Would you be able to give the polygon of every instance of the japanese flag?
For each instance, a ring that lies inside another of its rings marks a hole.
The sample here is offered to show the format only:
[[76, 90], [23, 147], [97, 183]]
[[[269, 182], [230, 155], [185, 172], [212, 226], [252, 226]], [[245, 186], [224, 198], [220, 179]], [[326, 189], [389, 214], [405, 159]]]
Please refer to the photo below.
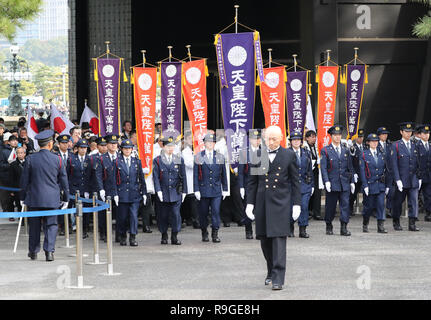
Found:
[[307, 101], [308, 101], [307, 105], [306, 122], [306, 126], [308, 130], [312, 130], [316, 132], [316, 131], [313, 114], [312, 111], [311, 101], [310, 96], [307, 96]]
[[39, 147], [36, 139], [35, 138], [35, 137], [38, 133], [38, 129], [35, 118], [34, 118], [32, 110], [30, 106], [29, 105], [27, 111], [28, 119], [26, 125], [27, 133], [28, 137], [32, 139], [34, 143], [34, 147], [36, 151], [40, 148]]
[[56, 131], [61, 135], [62, 134], [69, 134], [70, 130], [70, 129], [74, 127], [74, 124], [61, 113], [59, 111], [54, 104], [51, 104], [51, 128]]
[[85, 107], [83, 112], [81, 116], [80, 123], [80, 125], [81, 127], [83, 122], [88, 122], [90, 126], [92, 132], [96, 135], [98, 135], [99, 131], [99, 120], [95, 113], [88, 107], [87, 103], [85, 103]]
[[13, 149], [10, 154], [8, 158], [8, 162], [9, 164], [16, 160], [17, 157], [16, 152], [16, 148], [13, 148]]

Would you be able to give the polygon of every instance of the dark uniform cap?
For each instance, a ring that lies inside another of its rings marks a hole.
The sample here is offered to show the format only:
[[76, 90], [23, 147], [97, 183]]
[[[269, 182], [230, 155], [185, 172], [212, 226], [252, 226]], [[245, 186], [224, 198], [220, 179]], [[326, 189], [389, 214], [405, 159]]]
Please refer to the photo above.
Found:
[[418, 125], [416, 129], [418, 133], [430, 133], [431, 125], [427, 124], [422, 124], [424, 125]]
[[216, 142], [216, 138], [215, 134], [206, 134], [204, 138], [204, 142]]
[[378, 135], [374, 133], [370, 133], [367, 137], [367, 141], [379, 141], [379, 139]]
[[257, 129], [251, 129], [253, 130], [249, 130], [249, 138], [257, 139], [261, 138], [261, 131]]
[[86, 130], [91, 128], [90, 124], [87, 122], [83, 122], [81, 126], [81, 129]]
[[339, 125], [335, 125], [330, 128], [329, 128], [327, 132], [332, 135], [333, 134], [342, 134], [343, 130], [343, 126]]
[[169, 137], [163, 137], [162, 140], [162, 145], [165, 146], [171, 144], [175, 144], [175, 141], [173, 137], [171, 136]]
[[111, 143], [116, 144], [118, 143], [118, 136], [116, 135], [109, 135], [105, 136], [105, 138], [107, 142], [107, 143]]
[[289, 140], [293, 140], [295, 139], [299, 140], [297, 139], [301, 140], [303, 139], [302, 134], [299, 132], [294, 132], [289, 136]]
[[358, 132], [358, 137], [364, 137], [364, 129], [359, 129]]
[[49, 129], [50, 130], [45, 130], [36, 135], [35, 138], [38, 142], [43, 143], [47, 142], [51, 140], [53, 140], [54, 132], [53, 130]]
[[414, 130], [414, 126], [413, 122], [404, 122], [399, 124], [400, 126], [400, 130], [408, 132], [413, 132]]
[[377, 130], [377, 135], [385, 134], [389, 134], [391, 132], [386, 128], [388, 127], [379, 127]]
[[60, 142], [68, 143], [70, 140], [71, 136], [67, 134], [62, 134], [64, 135], [60, 135], [57, 137], [57, 141]]
[[107, 141], [104, 137], [100, 137], [96, 139], [97, 146], [98, 145], [103, 145], [101, 146], [107, 145]]
[[134, 146], [130, 139], [125, 139], [127, 140], [123, 140], [121, 144], [121, 148], [133, 148]]
[[86, 139], [80, 139], [76, 144], [77, 147], [82, 148], [88, 148], [88, 140]]

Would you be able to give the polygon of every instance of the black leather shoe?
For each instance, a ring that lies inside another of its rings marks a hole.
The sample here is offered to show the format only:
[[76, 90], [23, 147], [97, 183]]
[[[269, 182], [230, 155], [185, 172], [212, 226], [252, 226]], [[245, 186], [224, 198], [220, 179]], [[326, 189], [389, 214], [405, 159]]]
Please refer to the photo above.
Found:
[[127, 235], [121, 235], [120, 238], [120, 245], [122, 246], [126, 246], [127, 244]]
[[246, 231], [246, 239], [253, 239], [253, 235], [252, 231]]
[[272, 281], [272, 279], [268, 277], [266, 278], [265, 279], [265, 285], [269, 285]]
[[313, 219], [316, 220], [321, 221], [325, 219], [319, 216], [313, 216]]
[[364, 233], [368, 233], [369, 232], [368, 227], [369, 221], [369, 217], [363, 216], [363, 226], [362, 228]]
[[132, 234], [130, 234], [129, 241], [130, 246], [138, 246], [138, 242], [136, 240], [136, 235]]
[[200, 229], [200, 227], [199, 223], [195, 221], [194, 223], [193, 221], [193, 229]]
[[28, 256], [31, 260], [36, 260], [37, 258], [37, 253], [30, 253], [29, 251]]
[[215, 243], [220, 243], [220, 240], [218, 236], [218, 230], [216, 229], [212, 229], [212, 242]]
[[146, 226], [143, 228], [143, 233], [152, 233], [152, 229], [151, 231], [150, 227]]
[[121, 237], [119, 233], [115, 232], [115, 242], [118, 243], [121, 241]]
[[272, 286], [272, 290], [282, 290], [282, 285], [277, 284], [273, 284]]
[[306, 231], [306, 226], [300, 226], [299, 229], [300, 229], [299, 232], [299, 237], [302, 238], [309, 238], [309, 234]]
[[53, 252], [45, 252], [46, 260], [47, 261], [54, 261], [54, 257]]
[[105, 233], [100, 233], [99, 235], [100, 241], [102, 241], [107, 242], [107, 238]]
[[398, 231], [402, 231], [403, 230], [400, 224], [400, 222], [399, 218], [397, 218], [399, 219], [393, 218], [393, 224], [394, 230]]
[[209, 242], [208, 231], [205, 229], [201, 229], [202, 231], [202, 241], [205, 242]]
[[326, 234], [329, 235], [333, 235], [333, 228], [332, 223], [326, 223]]
[[294, 224], [290, 223], [290, 228], [287, 236], [290, 237], [288, 238], [294, 237]]
[[85, 239], [89, 237], [88, 233], [86, 232], [84, 232], [83, 235], [83, 239]]
[[343, 222], [341, 222], [340, 235], [345, 236], [351, 236], [351, 234], [347, 229], [347, 223]]
[[230, 227], [230, 223], [227, 223], [225, 222], [223, 223], [224, 227]]
[[59, 232], [59, 236], [65, 236], [65, 231], [64, 230], [60, 230]]
[[411, 231], [420, 231], [418, 227], [415, 224], [416, 218], [410, 218], [409, 216], [409, 225], [408, 230]]
[[166, 233], [162, 233], [161, 243], [162, 245], [167, 244], [168, 244], [168, 234]]
[[426, 217], [425, 215], [424, 221], [431, 222], [431, 212], [426, 212]]
[[181, 241], [177, 239], [177, 234], [179, 233], [175, 232], [172, 232], [171, 235], [171, 244], [174, 245], [181, 245]]
[[384, 220], [379, 220], [377, 221], [378, 233], [387, 233], [387, 231], [384, 227]]

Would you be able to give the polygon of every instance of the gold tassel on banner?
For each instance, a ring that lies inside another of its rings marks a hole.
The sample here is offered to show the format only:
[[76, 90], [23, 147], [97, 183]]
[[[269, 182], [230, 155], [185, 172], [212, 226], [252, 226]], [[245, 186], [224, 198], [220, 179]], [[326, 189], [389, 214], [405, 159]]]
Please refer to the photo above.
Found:
[[97, 82], [98, 82], [98, 76], [97, 63], [97, 59], [93, 59], [94, 61], [94, 81]]
[[209, 75], [209, 73], [207, 65], [205, 63], [205, 74], [207, 78]]
[[365, 65], [365, 72], [364, 70], [365, 74], [364, 80], [365, 84], [368, 84], [368, 78], [367, 65]]
[[215, 35], [215, 38], [214, 45], [217, 45], [219, 37], [220, 37], [220, 34], [216, 34], [218, 35]]
[[130, 77], [131, 81], [130, 79], [130, 84], [134, 85], [134, 81], [133, 68], [132, 69]]
[[318, 66], [316, 71], [315, 82], [318, 83], [319, 83], [319, 79]]
[[125, 59], [121, 59], [121, 62], [123, 66], [123, 82], [128, 82], [128, 79], [125, 71], [124, 60]]
[[308, 95], [311, 96], [312, 94], [311, 88], [312, 86], [310, 82], [308, 85]]
[[259, 33], [260, 32], [256, 31], [254, 33], [254, 40], [256, 41], [259, 37]]
[[287, 72], [285, 68], [284, 69], [284, 82], [287, 83]]
[[256, 81], [255, 85], [258, 86], [260, 86], [261, 82], [260, 84], [260, 79], [258, 75], [256, 77]]
[[160, 88], [161, 86], [161, 69], [159, 69], [157, 75], [157, 84]]

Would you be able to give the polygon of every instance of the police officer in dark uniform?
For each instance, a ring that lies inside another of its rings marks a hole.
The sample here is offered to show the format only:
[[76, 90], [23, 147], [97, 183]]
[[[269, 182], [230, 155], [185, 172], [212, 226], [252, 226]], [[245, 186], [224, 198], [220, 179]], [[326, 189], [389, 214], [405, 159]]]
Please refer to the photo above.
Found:
[[[301, 212], [298, 219], [299, 231], [299, 238], [309, 238], [306, 228], [308, 224], [309, 213], [308, 209], [310, 198], [314, 190], [311, 153], [306, 149], [301, 147], [302, 139], [302, 134], [298, 132], [293, 132], [289, 138], [291, 145], [289, 149], [295, 152], [298, 167], [299, 177], [301, 188]], [[290, 231], [287, 237], [294, 237], [294, 220], [291, 216], [290, 225]]]
[[157, 217], [158, 227], [162, 235], [161, 244], [168, 244], [168, 233], [169, 221], [171, 224], [172, 231], [171, 234], [171, 244], [176, 245], [181, 245], [181, 241], [176, 237], [181, 230], [181, 220], [180, 207], [186, 195], [187, 183], [184, 160], [180, 155], [174, 155], [175, 145], [174, 137], [163, 137], [163, 148], [162, 153], [153, 160], [153, 178], [155, 191], [158, 197], [159, 205], [159, 216]]
[[246, 239], [253, 239], [253, 234], [252, 221], [245, 214], [245, 209], [247, 202], [247, 192], [246, 194], [247, 184], [250, 173], [250, 169], [252, 165], [257, 165], [260, 159], [261, 153], [261, 131], [258, 129], [251, 129], [248, 134], [250, 146], [246, 152], [246, 155], [242, 154], [244, 159], [240, 163], [238, 167], [238, 182], [240, 190], [240, 194], [243, 201], [244, 209], [241, 211], [244, 215], [243, 219], [245, 226]]
[[355, 202], [357, 198], [357, 194], [361, 191], [361, 182], [359, 178], [360, 176], [359, 160], [363, 153], [366, 146], [363, 144], [364, 138], [364, 129], [359, 129], [358, 132], [357, 138], [353, 144], [350, 148], [350, 152], [352, 157], [352, 163], [354, 170], [354, 174], [355, 192], [350, 194], [349, 203], [351, 217], [354, 215], [353, 208]]
[[389, 186], [392, 182], [387, 174], [388, 170], [387, 167], [386, 154], [381, 152], [377, 147], [379, 143], [379, 139], [376, 133], [368, 134], [367, 141], [369, 142], [370, 148], [363, 151], [362, 155], [359, 156], [360, 176], [364, 196], [363, 205], [363, 232], [368, 232], [368, 228], [369, 220], [373, 210], [376, 210], [377, 225], [379, 233], [388, 233], [384, 227], [385, 215], [385, 207], [384, 203], [385, 193], [389, 193]]
[[[24, 163], [24, 167], [20, 182], [21, 190], [21, 205], [26, 204], [28, 211], [36, 211], [49, 210], [67, 207], [69, 196], [69, 189], [65, 164], [63, 164], [59, 156], [55, 155], [50, 152], [54, 143], [53, 139], [54, 133], [52, 130], [46, 130], [35, 136], [38, 142], [40, 148], [39, 152], [29, 155]], [[58, 229], [57, 224], [57, 216], [47, 216], [45, 217], [33, 217], [29, 218], [29, 251], [28, 256], [33, 260], [37, 259], [37, 254], [40, 250], [40, 239], [41, 223], [43, 223], [43, 228], [45, 237], [43, 247], [47, 261], [54, 261], [55, 242]], [[63, 199], [61, 199], [61, 191], [63, 194]]]
[[[120, 235], [120, 245], [125, 246], [127, 243], [127, 232], [129, 229], [129, 242], [130, 246], [138, 246], [138, 242], [136, 240], [136, 235], [138, 231], [138, 212], [141, 199], [146, 203], [147, 193], [145, 178], [142, 169], [142, 165], [140, 159], [131, 156], [133, 148], [133, 143], [128, 139], [122, 141], [121, 146], [121, 152], [115, 162], [115, 174], [119, 199], [117, 219], [117, 231]], [[127, 226], [127, 221], [129, 221], [129, 226]]]
[[421, 173], [422, 181], [422, 185], [421, 190], [423, 194], [424, 202], [424, 207], [426, 214], [425, 221], [431, 221], [431, 153], [429, 140], [430, 134], [431, 125], [425, 124], [418, 127], [419, 134], [421, 141], [416, 144], [419, 160], [419, 165]]
[[[67, 162], [67, 171], [69, 184], [69, 188], [72, 195], [74, 195], [78, 190], [81, 197], [83, 196], [87, 199], [89, 199], [90, 185], [89, 179], [91, 174], [91, 168], [90, 159], [87, 153], [88, 145], [88, 141], [85, 139], [80, 139], [76, 145], [78, 148], [78, 154], [71, 154]], [[84, 213], [83, 218], [83, 239], [88, 238], [89, 219], [89, 215]], [[71, 199], [70, 206], [77, 205], [74, 203], [75, 199]], [[87, 206], [89, 205], [85, 204]]]
[[[391, 181], [393, 181], [393, 174], [391, 168], [391, 158], [390, 160], [392, 144], [388, 138], [390, 132], [387, 128], [383, 126], [378, 128], [376, 133], [379, 138], [379, 142], [378, 147], [379, 151], [385, 155], [385, 159], [387, 164], [387, 171], [386, 178]], [[388, 218], [392, 218], [392, 206], [393, 198], [395, 191], [395, 187], [392, 183], [389, 187], [389, 190], [386, 195], [386, 208], [388, 212], [386, 216]]]
[[195, 156], [194, 177], [194, 188], [195, 196], [198, 201], [199, 219], [202, 232], [202, 241], [207, 242], [209, 241], [207, 228], [208, 224], [208, 219], [209, 209], [211, 206], [212, 234], [212, 242], [219, 243], [218, 231], [220, 226], [220, 206], [221, 202], [227, 195], [228, 189], [225, 162], [224, 156], [214, 150], [216, 139], [215, 133], [205, 134], [204, 140], [205, 150]]
[[401, 231], [400, 219], [402, 208], [402, 204], [408, 195], [409, 219], [409, 231], [419, 231], [415, 224], [417, 216], [418, 200], [418, 191], [421, 186], [421, 181], [417, 151], [414, 144], [410, 140], [413, 130], [413, 122], [405, 122], [400, 124], [401, 139], [393, 143], [391, 151], [391, 167], [393, 171], [393, 177], [396, 187], [393, 203], [393, 225], [395, 230]]
[[334, 125], [327, 131], [331, 135], [332, 143], [328, 146], [323, 147], [321, 151], [321, 166], [322, 178], [327, 192], [326, 195], [325, 209], [326, 235], [333, 235], [333, 229], [332, 222], [335, 216], [337, 202], [339, 202], [340, 212], [340, 221], [341, 225], [340, 234], [343, 236], [349, 236], [352, 234], [347, 230], [347, 226], [350, 217], [349, 202], [349, 190], [352, 194], [355, 188], [354, 179], [354, 171], [350, 154], [349, 149], [341, 144], [341, 135], [344, 128], [340, 125]]

